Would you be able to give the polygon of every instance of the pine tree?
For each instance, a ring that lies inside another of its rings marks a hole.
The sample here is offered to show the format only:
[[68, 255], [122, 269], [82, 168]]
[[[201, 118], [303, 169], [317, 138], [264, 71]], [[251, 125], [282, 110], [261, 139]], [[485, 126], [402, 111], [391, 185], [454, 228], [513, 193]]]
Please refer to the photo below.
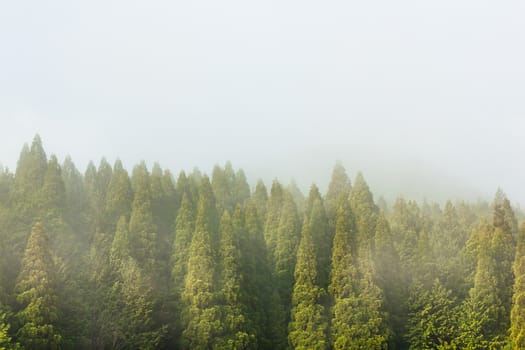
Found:
[[408, 302], [410, 306], [410, 314], [408, 322], [408, 337], [410, 345], [410, 349], [416, 350], [425, 349], [455, 349], [454, 340], [457, 334], [457, 320], [454, 318], [456, 314], [455, 310], [455, 298], [451, 295], [451, 291], [446, 289], [437, 278], [433, 284], [432, 288], [428, 290], [421, 284], [414, 288]]
[[237, 205], [245, 206], [244, 205], [250, 198], [250, 187], [247, 181], [246, 175], [242, 169], [238, 169], [235, 175], [233, 187], [234, 203]]
[[239, 234], [242, 229], [242, 218], [239, 206], [235, 211], [235, 224], [232, 224], [232, 220], [226, 209], [221, 219], [220, 230], [220, 290], [219, 294], [221, 310], [221, 328], [219, 333], [214, 342], [213, 349], [256, 349], [255, 336], [249, 328], [249, 321], [244, 302], [245, 300], [241, 288], [243, 280], [241, 272], [241, 256], [240, 249]]
[[109, 232], [115, 232], [117, 222], [122, 215], [129, 218], [131, 211], [131, 205], [133, 198], [133, 192], [131, 186], [131, 182], [128, 173], [124, 168], [120, 160], [116, 160], [113, 169], [111, 178], [107, 189], [107, 193], [105, 197], [105, 214], [106, 214], [104, 231]]
[[295, 281], [292, 297], [291, 321], [289, 325], [289, 333], [288, 337], [291, 348], [296, 349], [328, 349], [328, 344], [326, 338], [326, 329], [327, 327], [324, 310], [321, 300], [324, 294], [324, 290], [317, 285], [317, 267], [316, 258], [312, 235], [310, 231], [310, 226], [309, 221], [306, 216], [302, 229], [301, 239], [297, 253], [297, 262], [294, 275]]
[[47, 157], [42, 145], [42, 142], [38, 133], [34, 138], [30, 148], [25, 144], [18, 160], [12, 192], [10, 197], [17, 214], [29, 225], [28, 219], [33, 220], [36, 213], [37, 207], [40, 202], [38, 197], [43, 184], [48, 165], [47, 162]]
[[400, 265], [399, 256], [394, 246], [393, 239], [388, 222], [381, 211], [378, 217], [375, 236], [375, 251], [374, 255], [375, 279], [377, 284], [384, 294], [383, 312], [387, 316], [386, 323], [393, 333], [390, 341], [389, 348], [403, 348], [403, 338], [405, 334], [404, 321], [403, 317], [406, 313], [405, 306], [405, 300], [403, 292], [403, 280], [399, 273], [401, 269]]
[[351, 191], [350, 194], [350, 204], [356, 220], [357, 232], [357, 240], [359, 252], [359, 259], [370, 259], [369, 254], [374, 249], [373, 244], [378, 210], [373, 200], [373, 197], [366, 182], [362, 174], [358, 173]]
[[191, 242], [184, 288], [182, 295], [186, 308], [184, 314], [185, 322], [182, 349], [207, 349], [211, 346], [220, 324], [216, 296], [216, 252], [214, 248], [216, 244], [217, 228], [216, 221], [215, 202], [208, 177], [204, 176], [202, 182], [194, 233]]
[[516, 253], [513, 268], [515, 280], [513, 291], [513, 300], [511, 312], [511, 322], [510, 333], [513, 349], [520, 349], [525, 348], [525, 223], [522, 223], [519, 234]]
[[252, 196], [252, 200], [255, 204], [260, 221], [264, 223], [266, 218], [266, 212], [268, 201], [268, 196], [267, 189], [262, 180], [258, 180], [256, 185], [255, 190]]
[[57, 297], [56, 290], [57, 277], [53, 260], [49, 251], [47, 238], [41, 223], [36, 223], [33, 227], [28, 241], [16, 287], [17, 299], [21, 307], [18, 317], [22, 326], [18, 331], [17, 336], [23, 346], [32, 349], [54, 349], [59, 347], [62, 342], [62, 336], [56, 326], [58, 319]]
[[157, 254], [157, 229], [154, 223], [152, 211], [150, 181], [149, 174], [145, 164], [142, 163], [133, 169], [132, 184], [134, 195], [131, 214], [129, 223], [130, 241], [130, 251], [131, 255], [141, 267], [150, 273], [158, 273], [156, 264]]
[[61, 169], [58, 163], [56, 156], [52, 155], [49, 160], [48, 166], [46, 171], [42, 188], [40, 192], [40, 210], [44, 216], [49, 217], [49, 216], [56, 217], [61, 216], [61, 214], [64, 210], [65, 204], [65, 188], [61, 173]]
[[340, 162], [337, 162], [333, 169], [331, 178], [326, 195], [325, 200], [326, 210], [329, 220], [332, 231], [335, 229], [336, 217], [340, 202], [342, 198], [347, 199], [350, 193], [351, 187], [351, 183], [349, 178], [346, 173], [345, 169]]
[[332, 349], [351, 349], [353, 345], [354, 332], [355, 333], [352, 316], [357, 306], [357, 298], [355, 294], [355, 289], [358, 280], [358, 276], [355, 264], [354, 247], [356, 240], [356, 232], [354, 219], [346, 200], [342, 200], [336, 218], [336, 227], [333, 245], [332, 256], [332, 264], [330, 277], [329, 294], [332, 300], [330, 330], [329, 338]]
[[269, 256], [270, 263], [274, 266], [275, 262], [275, 257], [274, 257], [277, 239], [278, 235], [278, 231], [282, 208], [284, 200], [284, 192], [280, 183], [275, 180], [272, 184], [267, 206], [266, 217], [264, 228], [264, 236]]
[[[506, 341], [506, 334], [509, 324], [510, 300], [508, 309], [504, 299], [506, 292], [501, 290], [501, 285], [506, 276], [501, 266], [501, 257], [494, 253], [501, 250], [502, 235], [497, 228], [485, 221], [480, 227], [477, 236], [480, 244], [477, 254], [477, 264], [473, 287], [469, 293], [469, 297], [463, 304], [462, 331], [458, 339], [458, 344], [464, 348], [501, 348]], [[495, 222], [499, 225], [497, 212]]]
[[85, 242], [87, 237], [89, 219], [87, 216], [88, 207], [87, 196], [82, 175], [78, 170], [70, 157], [67, 156], [63, 163], [61, 172], [65, 190], [65, 204], [64, 217], [75, 233]]
[[172, 276], [174, 289], [178, 295], [183, 288], [187, 269], [187, 264], [190, 246], [194, 229], [194, 219], [193, 206], [190, 201], [188, 196], [184, 193], [182, 200], [181, 208], [179, 209], [175, 224], [175, 239], [173, 247], [173, 254], [172, 259], [173, 263]]
[[306, 215], [308, 215], [309, 221], [309, 225], [315, 250], [316, 264], [318, 271], [317, 277], [318, 279], [318, 285], [325, 290], [328, 287], [330, 270], [331, 248], [333, 240], [333, 233], [330, 231], [329, 224], [322, 198], [317, 186], [312, 185], [306, 207]]
[[274, 320], [269, 317], [273, 309], [280, 305], [271, 303], [272, 291], [272, 278], [265, 245], [261, 221], [258, 216], [258, 211], [256, 205], [252, 202], [247, 205], [245, 217], [245, 225], [246, 235], [241, 237], [241, 250], [243, 278], [243, 288], [250, 318], [254, 323], [258, 347], [262, 349], [272, 349], [272, 341], [273, 335], [271, 331], [271, 324]]
[[286, 193], [281, 213], [278, 229], [274, 254], [274, 268], [279, 294], [284, 303], [285, 310], [289, 310], [293, 285], [293, 278], [296, 260], [296, 254], [300, 236], [300, 224], [296, 207], [291, 195]]

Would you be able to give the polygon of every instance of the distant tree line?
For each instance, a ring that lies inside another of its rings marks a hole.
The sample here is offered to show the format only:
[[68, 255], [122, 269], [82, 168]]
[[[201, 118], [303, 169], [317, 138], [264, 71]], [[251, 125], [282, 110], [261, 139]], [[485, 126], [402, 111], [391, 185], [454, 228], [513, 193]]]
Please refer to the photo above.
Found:
[[376, 202], [361, 173], [351, 182], [341, 164], [336, 165], [325, 195], [313, 184], [305, 197], [294, 184], [285, 187], [276, 179], [268, 190], [260, 180], [252, 191], [242, 170], [235, 171], [229, 163], [214, 168], [210, 178], [196, 170], [189, 174], [182, 172], [176, 177], [156, 163], [150, 171], [143, 162], [135, 166], [130, 174], [118, 159], [112, 167], [104, 158], [97, 167], [91, 162], [82, 175], [69, 157], [61, 165], [55, 156], [47, 156], [38, 136], [22, 149], [15, 173], [0, 170], [0, 349], [442, 349], [525, 349], [525, 224], [517, 225], [523, 216], [499, 190], [492, 203], [446, 202], [443, 206], [399, 198], [389, 206], [381, 199]]

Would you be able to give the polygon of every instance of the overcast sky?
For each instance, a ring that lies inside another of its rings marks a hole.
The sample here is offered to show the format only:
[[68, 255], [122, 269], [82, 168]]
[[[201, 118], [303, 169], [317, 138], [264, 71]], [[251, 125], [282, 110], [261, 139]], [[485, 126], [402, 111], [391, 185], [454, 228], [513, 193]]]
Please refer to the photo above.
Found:
[[442, 0], [438, 1], [230, 1], [93, 1], [21, 1], [0, 2], [0, 162], [14, 170], [21, 146], [39, 132], [47, 152], [62, 158], [69, 153], [82, 171], [91, 158], [97, 162], [103, 155], [111, 162], [120, 157], [128, 168], [143, 158], [151, 165], [154, 160], [176, 172], [196, 166], [208, 172], [214, 164], [231, 160], [235, 167], [244, 167], [250, 180], [279, 178], [286, 183], [293, 176], [303, 188], [315, 181], [324, 189], [336, 160], [340, 158], [352, 178], [361, 169], [376, 194], [390, 197], [402, 191], [410, 197], [491, 196], [500, 185], [513, 202], [525, 203], [525, 2], [519, 1]]

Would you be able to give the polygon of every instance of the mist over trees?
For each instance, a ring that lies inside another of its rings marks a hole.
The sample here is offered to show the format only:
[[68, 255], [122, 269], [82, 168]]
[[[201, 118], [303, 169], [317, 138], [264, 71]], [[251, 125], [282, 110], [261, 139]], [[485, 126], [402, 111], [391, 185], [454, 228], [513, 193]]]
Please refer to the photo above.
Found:
[[242, 169], [235, 170], [230, 163], [215, 167], [210, 176], [198, 172], [174, 174], [156, 164], [150, 170], [143, 161], [129, 172], [118, 159], [112, 166], [104, 159], [81, 174], [68, 156], [61, 165], [56, 157], [47, 155], [37, 134], [30, 146], [23, 146], [15, 172], [0, 170], [0, 349], [442, 349], [525, 349], [525, 225], [522, 214], [499, 189], [492, 203], [474, 202], [419, 203], [402, 197], [389, 204], [373, 196], [363, 174], [358, 173], [352, 182], [342, 164], [335, 165], [326, 194], [315, 185], [304, 195], [293, 183], [287, 186], [276, 180], [268, 187], [260, 180], [252, 189]]

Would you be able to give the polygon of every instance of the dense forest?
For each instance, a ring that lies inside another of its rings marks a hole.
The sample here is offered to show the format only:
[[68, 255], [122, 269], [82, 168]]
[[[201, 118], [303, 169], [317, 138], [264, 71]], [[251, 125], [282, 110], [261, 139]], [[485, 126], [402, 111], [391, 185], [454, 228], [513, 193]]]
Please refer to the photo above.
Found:
[[401, 197], [391, 203], [375, 198], [360, 172], [351, 182], [342, 164], [335, 165], [326, 194], [313, 184], [306, 196], [293, 184], [286, 186], [276, 180], [267, 188], [261, 180], [252, 189], [242, 170], [235, 171], [230, 164], [215, 167], [210, 177], [197, 171], [175, 175], [155, 164], [150, 171], [144, 162], [134, 166], [130, 174], [118, 159], [112, 166], [103, 158], [97, 166], [91, 163], [82, 175], [68, 156], [61, 164], [55, 156], [47, 156], [37, 135], [30, 146], [23, 146], [14, 174], [5, 168], [0, 171], [0, 349], [478, 349], [525, 349], [525, 224], [519, 225], [524, 216], [499, 189], [492, 202], [449, 201], [443, 204], [410, 201]]

